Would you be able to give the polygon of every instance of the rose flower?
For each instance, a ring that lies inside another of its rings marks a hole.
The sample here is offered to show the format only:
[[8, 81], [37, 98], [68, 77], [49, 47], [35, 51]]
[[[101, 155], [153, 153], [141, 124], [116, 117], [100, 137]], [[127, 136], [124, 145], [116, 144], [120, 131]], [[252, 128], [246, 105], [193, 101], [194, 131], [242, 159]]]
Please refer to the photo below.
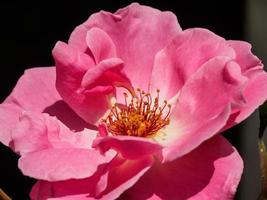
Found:
[[0, 106], [0, 141], [20, 155], [18, 166], [25, 175], [38, 179], [30, 194], [32, 200], [56, 199], [72, 200], [99, 199], [103, 200], [124, 199], [132, 199], [136, 200], [153, 199], [177, 200], [184, 199], [216, 199], [221, 200], [233, 198], [243, 170], [243, 162], [235, 148], [220, 135], [221, 132], [245, 119], [267, 98], [267, 75], [260, 60], [252, 54], [250, 44], [242, 41], [228, 41], [206, 29], [196, 28], [182, 30], [174, 14], [170, 12], [165, 12], [135, 3], [119, 10], [114, 14], [104, 11], [91, 15], [87, 21], [75, 28], [70, 37], [68, 43], [58, 42], [52, 51], [56, 67], [33, 68], [26, 71], [12, 92]]

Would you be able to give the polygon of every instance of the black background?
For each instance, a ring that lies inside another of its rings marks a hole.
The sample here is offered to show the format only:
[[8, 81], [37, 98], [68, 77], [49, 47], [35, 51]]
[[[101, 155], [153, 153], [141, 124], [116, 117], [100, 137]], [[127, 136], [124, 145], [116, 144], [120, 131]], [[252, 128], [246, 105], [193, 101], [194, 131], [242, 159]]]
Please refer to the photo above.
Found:
[[[51, 50], [58, 40], [67, 41], [70, 34], [75, 27], [87, 19], [91, 14], [100, 10], [115, 11], [119, 8], [129, 5], [130, 1], [123, 1], [119, 2], [113, 1], [91, 1], [87, 0], [81, 1], [76, 0], [74, 1], [64, 1], [24, 2], [0, 2], [0, 99], [1, 103], [11, 91], [18, 79], [26, 68], [41, 66], [49, 66], [54, 64], [51, 54]], [[139, 1], [139, 3], [152, 6], [161, 10], [170, 10], [176, 14], [183, 29], [191, 27], [202, 27], [207, 28], [227, 39], [244, 39], [244, 29], [246, 16], [245, 9], [245, 1], [238, 0], [208, 1], [195, 1], [191, 0], [175, 1], [158, 0], [156, 1]], [[20, 200], [29, 199], [28, 195], [34, 180], [23, 176], [17, 168], [17, 156], [10, 150], [0, 143], [0, 188], [4, 189], [12, 198]], [[231, 129], [226, 135], [233, 145], [239, 148], [239, 142], [240, 134], [236, 133], [233, 137]], [[238, 132], [238, 127], [234, 127], [234, 132]]]

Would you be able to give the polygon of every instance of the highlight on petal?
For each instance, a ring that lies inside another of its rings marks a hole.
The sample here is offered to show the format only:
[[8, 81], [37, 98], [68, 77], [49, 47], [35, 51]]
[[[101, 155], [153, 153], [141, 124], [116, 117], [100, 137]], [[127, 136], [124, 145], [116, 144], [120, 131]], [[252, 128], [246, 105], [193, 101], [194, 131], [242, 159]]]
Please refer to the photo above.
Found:
[[69, 40], [69, 44], [83, 52], [86, 52], [88, 48], [86, 41], [87, 34], [94, 28], [100, 29], [107, 34], [105, 34], [105, 40], [109, 37], [116, 47], [117, 57], [123, 60], [125, 65], [125, 73], [131, 80], [134, 87], [139, 87], [147, 91], [153, 65], [153, 62], [155, 54], [169, 43], [175, 35], [182, 31], [174, 14], [170, 12], [162, 12], [156, 9], [146, 6], [142, 6], [136, 3], [133, 3], [127, 7], [119, 10], [113, 14], [108, 12], [102, 11], [89, 17], [89, 19], [74, 30]]
[[86, 54], [78, 51], [78, 50], [64, 43], [60, 42], [59, 41], [53, 50], [53, 55], [56, 61], [57, 75], [57, 88], [64, 101], [82, 118], [87, 122], [93, 124], [97, 123], [110, 106], [110, 97], [114, 95], [115, 91], [115, 86], [119, 86], [132, 87], [127, 77], [122, 73], [123, 62], [117, 58], [112, 58], [106, 59], [95, 65], [93, 58]]
[[239, 66], [227, 57], [215, 57], [206, 63], [193, 75], [189, 79], [181, 90], [179, 96], [177, 103], [170, 116], [171, 124], [164, 129], [165, 134], [165, 138], [159, 138], [159, 142], [165, 146], [163, 154], [165, 160], [168, 161], [172, 160], [191, 151], [204, 141], [218, 133], [220, 130], [226, 123], [231, 113], [230, 109], [234, 104], [243, 105], [244, 101], [241, 88], [245, 83], [246, 79], [234, 69]]
[[179, 33], [166, 47], [157, 53], [155, 59], [151, 79], [151, 84], [150, 91], [152, 92], [159, 88], [161, 89], [161, 94], [165, 99], [169, 99], [175, 95], [183, 86], [186, 82], [198, 69], [202, 67], [204, 63], [213, 58], [219, 56], [223, 56], [231, 58], [235, 58], [235, 53], [233, 49], [229, 45], [225, 39], [206, 29], [196, 28], [191, 28]]
[[237, 151], [221, 136], [216, 136], [211, 139], [203, 143], [197, 148], [188, 154], [172, 162], [164, 163], [166, 164], [155, 163], [151, 169], [132, 187], [123, 194], [118, 200], [129, 199], [139, 200], [152, 199], [175, 199], [206, 200], [214, 199], [215, 200], [228, 200], [233, 199], [237, 187], [240, 180], [243, 168], [243, 163]]

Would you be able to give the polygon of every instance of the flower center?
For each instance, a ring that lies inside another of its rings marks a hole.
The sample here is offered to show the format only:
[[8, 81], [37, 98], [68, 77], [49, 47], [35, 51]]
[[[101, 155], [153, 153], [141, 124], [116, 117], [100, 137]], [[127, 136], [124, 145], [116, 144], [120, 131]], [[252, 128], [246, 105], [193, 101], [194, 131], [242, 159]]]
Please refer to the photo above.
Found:
[[[153, 99], [150, 94], [140, 90], [141, 89], [137, 89], [137, 95], [131, 97], [130, 103], [127, 101], [128, 95], [124, 92], [125, 100], [125, 104], [116, 104], [112, 107], [110, 112], [107, 118], [102, 121], [107, 125], [108, 130], [114, 135], [122, 135], [144, 137], [149, 137], [154, 135], [161, 129], [170, 123], [169, 117], [170, 113], [171, 105], [165, 100], [162, 106], [159, 106], [159, 90], [157, 90], [157, 96]], [[167, 112], [164, 113], [165, 108], [168, 108]]]

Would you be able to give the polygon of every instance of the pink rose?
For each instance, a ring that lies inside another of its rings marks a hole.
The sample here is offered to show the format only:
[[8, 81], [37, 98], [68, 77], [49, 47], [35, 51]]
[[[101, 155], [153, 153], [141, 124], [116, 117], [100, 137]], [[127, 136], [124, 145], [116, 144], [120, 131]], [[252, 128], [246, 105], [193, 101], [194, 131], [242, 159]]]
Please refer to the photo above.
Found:
[[218, 133], [242, 121], [267, 99], [267, 76], [259, 59], [250, 52], [251, 45], [242, 41], [228, 41], [205, 29], [197, 28], [182, 30], [174, 14], [170, 12], [164, 12], [134, 3], [127, 7], [119, 10], [114, 14], [103, 11], [92, 15], [89, 19], [74, 30], [67, 44], [59, 41], [53, 50], [56, 67], [33, 68], [26, 71], [10, 95], [0, 106], [0, 140], [21, 156], [18, 164], [23, 173], [39, 180], [34, 186], [31, 193], [31, 199], [35, 200], [54, 199], [71, 200], [80, 199], [132, 199], [136, 200], [153, 199], [195, 199], [232, 199], [234, 195], [242, 173], [243, 163], [236, 149], [222, 137]]

